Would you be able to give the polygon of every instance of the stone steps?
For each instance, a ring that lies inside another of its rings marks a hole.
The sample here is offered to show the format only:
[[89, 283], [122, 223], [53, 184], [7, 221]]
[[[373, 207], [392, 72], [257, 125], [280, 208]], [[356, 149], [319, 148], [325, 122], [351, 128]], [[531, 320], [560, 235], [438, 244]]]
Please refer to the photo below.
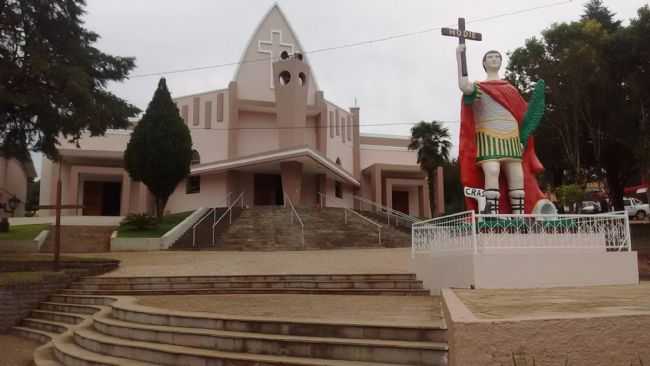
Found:
[[266, 355], [221, 351], [203, 348], [198, 348], [129, 340], [106, 335], [89, 329], [79, 329], [74, 332], [75, 343], [88, 350], [101, 354], [119, 354], [126, 358], [144, 362], [155, 362], [162, 365], [205, 365], [209, 364], [220, 365], [249, 365], [253, 366], [270, 365], [323, 366], [329, 365], [336, 366], [369, 366], [394, 365], [389, 363], [373, 363], [354, 361], [335, 360], [312, 358]]
[[73, 337], [69, 336], [54, 342], [53, 352], [55, 357], [62, 365], [81, 366], [119, 366], [123, 365], [136, 366], [156, 366], [156, 363], [148, 363], [135, 361], [135, 360], [101, 354], [88, 350], [75, 343]]
[[[82, 287], [107, 288], [112, 290], [93, 290], [71, 289], [53, 295], [18, 326], [13, 328], [13, 333], [35, 339], [42, 343], [51, 342], [38, 352], [49, 354], [47, 363], [36, 362], [38, 366], [155, 365], [243, 365], [359, 366], [402, 365], [443, 366], [447, 364], [447, 335], [442, 323], [431, 322], [423, 325], [405, 325], [307, 319], [301, 320], [176, 311], [139, 305], [134, 297], [98, 296], [97, 293], [122, 291], [151, 294], [162, 290], [137, 290], [138, 285], [152, 288], [168, 286], [168, 293], [176, 295], [191, 291], [220, 291], [230, 294], [240, 291], [315, 291], [329, 293], [328, 291], [372, 294], [390, 291], [406, 294], [426, 293], [413, 274], [398, 274], [283, 275], [231, 276], [110, 277], [86, 278], [76, 284]], [[316, 288], [215, 288], [205, 289], [199, 286], [238, 286], [242, 283], [255, 284], [312, 285]], [[381, 288], [317, 288], [317, 286], [377, 285]], [[381, 287], [402, 285], [416, 288], [385, 289]], [[95, 296], [70, 292], [94, 292]], [[184, 290], [183, 286], [198, 286]]]
[[[292, 280], [301, 281], [305, 280], [322, 281], [327, 281], [346, 280], [350, 281], [371, 280], [416, 280], [416, 275], [412, 273], [394, 273], [380, 274], [370, 273], [368, 274], [284, 274], [262, 275], [213, 275], [191, 276], [181, 276], [129, 277], [91, 277], [83, 278], [80, 282], [89, 284], [108, 283], [143, 283], [166, 282], [182, 282], [225, 281], [240, 281], [244, 280], [255, 281], [287, 281]], [[100, 299], [106, 299], [103, 297], [97, 297]]]
[[160, 295], [181, 295], [226, 294], [309, 294], [348, 295], [413, 296], [429, 296], [429, 290], [419, 289], [328, 289], [306, 288], [208, 288], [186, 289], [177, 289], [169, 288], [167, 289], [139, 290], [122, 289], [106, 290], [94, 290], [72, 289], [63, 290], [63, 294], [92, 295], [106, 295], [137, 296]]
[[201, 329], [230, 332], [241, 332], [285, 336], [310, 337], [324, 337], [340, 339], [375, 340], [421, 342], [446, 343], [447, 339], [446, 331], [441, 324], [433, 324], [413, 326], [407, 325], [341, 321], [307, 320], [229, 315], [220, 314], [192, 313], [153, 308], [134, 304], [118, 302], [112, 304], [111, 318], [138, 324], [161, 326], [171, 326], [189, 329]]
[[382, 244], [378, 243], [378, 234], [375, 226], [352, 214], [348, 214], [348, 223], [345, 223], [344, 215], [345, 211], [340, 208], [298, 208], [297, 210], [303, 221], [304, 227], [305, 245], [301, 240], [301, 230], [297, 223], [290, 225], [291, 210], [282, 208], [256, 207], [241, 211], [241, 215], [227, 230], [223, 235], [223, 241], [214, 249], [221, 250], [293, 250], [316, 249], [396, 247], [410, 246], [410, 234], [400, 231], [389, 225], [382, 225]]
[[64, 323], [53, 321], [41, 319], [33, 318], [26, 318], [21, 321], [21, 327], [27, 328], [45, 331], [50, 333], [59, 334], [64, 332], [69, 329], [69, 325]]
[[20, 326], [16, 326], [12, 328], [11, 332], [16, 335], [30, 339], [34, 340], [42, 344], [49, 342], [51, 340], [57, 336], [57, 333], [50, 332], [38, 329], [36, 329]]
[[39, 304], [39, 309], [43, 310], [59, 312], [77, 314], [83, 314], [88, 315], [93, 314], [102, 309], [97, 306], [66, 303], [62, 303], [47, 301]]
[[377, 362], [419, 365], [438, 365], [446, 355], [447, 345], [442, 343], [345, 339], [318, 337], [291, 336], [221, 331], [163, 326], [144, 325], [107, 318], [95, 318], [93, 325], [95, 331], [105, 335], [131, 340], [190, 347], [202, 346], [213, 350], [240, 353], [294, 357], [303, 357], [366, 362]]
[[121, 284], [117, 283], [99, 284], [73, 283], [69, 288], [83, 290], [166, 290], [170, 289], [174, 290], [215, 288], [219, 289], [240, 288], [267, 289], [290, 289], [294, 288], [309, 289], [423, 289], [422, 281], [406, 280], [377, 280], [355, 281], [315, 281], [303, 280], [301, 281], [215, 281], [169, 283], [133, 283]]
[[81, 316], [63, 312], [60, 312], [41, 310], [36, 309], [31, 311], [30, 317], [34, 319], [39, 319], [52, 321], [60, 323], [68, 324], [73, 325], [79, 323], [85, 318]]

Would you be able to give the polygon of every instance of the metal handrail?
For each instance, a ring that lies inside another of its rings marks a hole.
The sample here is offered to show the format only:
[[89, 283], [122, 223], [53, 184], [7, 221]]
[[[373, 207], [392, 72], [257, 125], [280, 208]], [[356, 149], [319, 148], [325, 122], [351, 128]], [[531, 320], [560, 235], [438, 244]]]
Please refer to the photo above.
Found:
[[219, 219], [215, 221], [212, 227], [212, 245], [214, 246], [216, 245], [215, 230], [216, 227], [227, 214], [229, 215], [229, 225], [232, 224], [232, 208], [237, 205], [239, 201], [242, 209], [244, 206], [243, 196], [244, 198], [244, 192], [241, 192], [237, 197], [228, 207], [219, 218]]
[[419, 221], [417, 218], [406, 214], [400, 211], [387, 207], [365, 198], [354, 195], [353, 199], [364, 203], [369, 204], [377, 209], [386, 213], [387, 219], [388, 224], [390, 224], [390, 219], [391, 215], [396, 217], [396, 220], [401, 219], [408, 222], [408, 223], [412, 224]]
[[199, 225], [207, 218], [211, 216], [213, 217], [213, 226], [216, 219], [216, 208], [218, 208], [220, 203], [224, 201], [225, 200], [226, 206], [228, 206], [230, 196], [232, 195], [232, 192], [228, 192], [226, 195], [225, 199], [223, 200], [219, 201], [219, 202], [216, 206], [207, 211], [207, 213], [197, 222], [192, 226], [193, 233], [192, 244], [192, 248], [196, 247], [196, 230]]
[[284, 194], [284, 206], [286, 209], [288, 203], [291, 210], [291, 223], [293, 226], [293, 216], [295, 215], [297, 220], [299, 223], [301, 227], [302, 247], [303, 245], [303, 249], [305, 245], [304, 228], [304, 224], [301, 218], [297, 212], [289, 196], [285, 193]]
[[344, 207], [345, 219], [345, 224], [349, 223], [348, 222], [348, 212], [350, 212], [356, 215], [364, 220], [369, 223], [375, 225], [378, 229], [378, 241], [380, 246], [381, 244], [381, 235], [382, 225], [378, 223], [351, 209], [347, 207]]

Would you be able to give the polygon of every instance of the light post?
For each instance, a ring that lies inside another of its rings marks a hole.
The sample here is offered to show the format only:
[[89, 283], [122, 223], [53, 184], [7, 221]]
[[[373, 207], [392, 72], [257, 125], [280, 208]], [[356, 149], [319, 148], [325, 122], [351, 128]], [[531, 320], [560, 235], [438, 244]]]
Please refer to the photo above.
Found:
[[[0, 202], [0, 208], [6, 213], [13, 214], [17, 208], [21, 201], [14, 195], [12, 195], [7, 202]], [[9, 222], [7, 216], [3, 215], [2, 219], [0, 221], [0, 232], [9, 232]]]

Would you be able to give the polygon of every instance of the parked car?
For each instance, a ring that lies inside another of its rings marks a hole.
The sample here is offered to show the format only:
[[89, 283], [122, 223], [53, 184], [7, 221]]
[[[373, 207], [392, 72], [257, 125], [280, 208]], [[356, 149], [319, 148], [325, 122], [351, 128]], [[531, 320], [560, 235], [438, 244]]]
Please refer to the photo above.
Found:
[[600, 203], [593, 201], [582, 201], [578, 207], [578, 212], [584, 214], [596, 214], [601, 212], [601, 207]]
[[650, 216], [650, 205], [644, 203], [638, 199], [632, 198], [624, 197], [623, 201], [625, 210], [629, 217], [633, 217], [639, 220], [643, 220], [649, 216]]

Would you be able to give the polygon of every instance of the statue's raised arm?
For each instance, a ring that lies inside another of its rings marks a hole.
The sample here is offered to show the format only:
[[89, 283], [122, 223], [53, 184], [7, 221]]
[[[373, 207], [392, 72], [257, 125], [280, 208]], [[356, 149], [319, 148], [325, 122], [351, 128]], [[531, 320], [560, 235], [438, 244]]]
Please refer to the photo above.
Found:
[[474, 84], [470, 81], [468, 75], [463, 75], [462, 64], [463, 56], [466, 47], [465, 44], [459, 44], [456, 49], [456, 53], [458, 74], [458, 85], [463, 94], [467, 95], [471, 95], [474, 91]]

